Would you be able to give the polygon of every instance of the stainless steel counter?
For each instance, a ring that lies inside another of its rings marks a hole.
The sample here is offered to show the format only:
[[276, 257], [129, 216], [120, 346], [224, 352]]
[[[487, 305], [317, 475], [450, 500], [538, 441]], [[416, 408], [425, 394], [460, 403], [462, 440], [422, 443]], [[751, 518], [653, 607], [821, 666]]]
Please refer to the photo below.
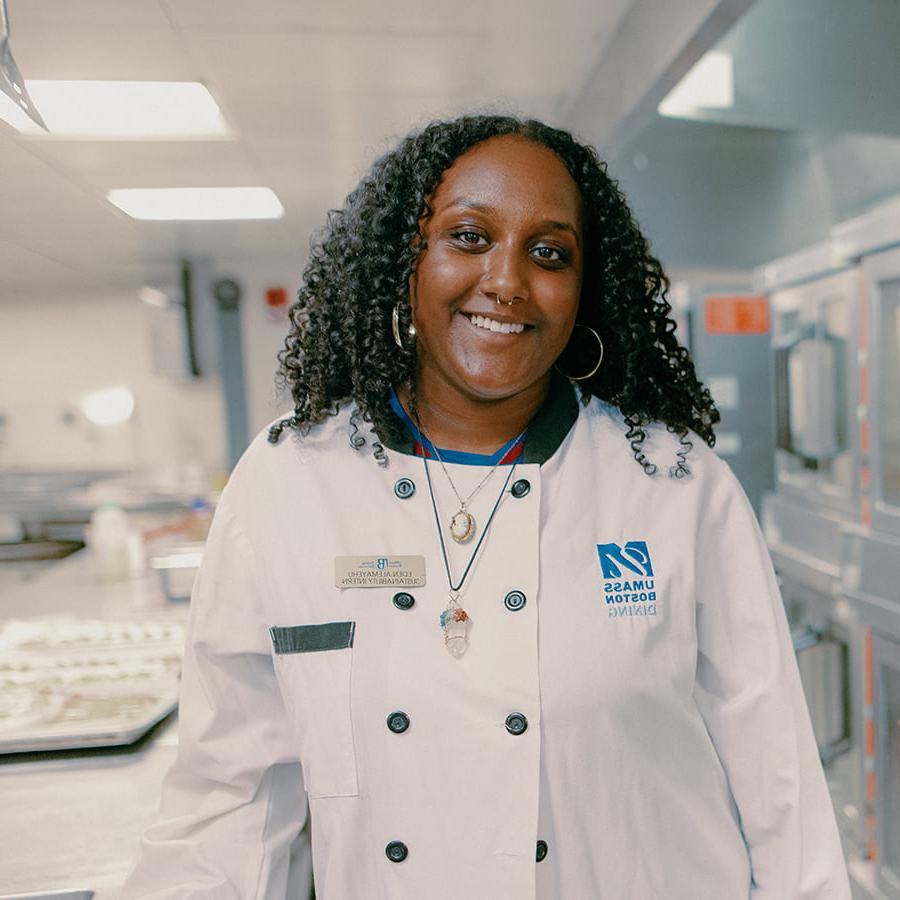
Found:
[[[136, 746], [125, 749], [0, 757], [0, 872], [0, 893], [47, 891], [68, 888], [87, 888], [95, 890], [95, 900], [114, 900], [135, 858], [141, 833], [155, 816], [162, 777], [174, 758], [176, 745], [175, 722], [167, 719]], [[162, 596], [155, 572], [141, 578], [114, 582], [102, 581], [92, 572], [86, 550], [53, 564], [25, 581], [9, 584], [0, 591], [0, 619], [66, 614], [94, 619], [186, 622], [187, 606], [168, 604]]]

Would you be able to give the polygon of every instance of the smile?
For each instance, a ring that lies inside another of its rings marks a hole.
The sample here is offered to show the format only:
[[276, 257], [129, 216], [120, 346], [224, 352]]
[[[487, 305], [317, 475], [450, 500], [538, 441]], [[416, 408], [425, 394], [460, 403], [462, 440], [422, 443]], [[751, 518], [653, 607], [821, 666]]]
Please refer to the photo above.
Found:
[[522, 332], [526, 329], [526, 325], [522, 323], [502, 322], [482, 315], [462, 313], [475, 326], [492, 332], [501, 333], [517, 334]]

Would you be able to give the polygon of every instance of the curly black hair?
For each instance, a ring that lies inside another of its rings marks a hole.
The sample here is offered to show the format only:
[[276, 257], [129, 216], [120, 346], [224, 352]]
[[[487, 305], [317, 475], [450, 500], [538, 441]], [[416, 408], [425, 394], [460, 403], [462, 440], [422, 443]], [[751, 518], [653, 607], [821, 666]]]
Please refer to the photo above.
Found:
[[[431, 212], [427, 201], [454, 160], [476, 145], [495, 136], [516, 135], [552, 150], [564, 163], [583, 196], [584, 272], [577, 322], [597, 331], [606, 349], [602, 365], [592, 378], [579, 382], [585, 403], [592, 394], [618, 407], [629, 429], [626, 434], [635, 458], [649, 475], [658, 469], [643, 452], [647, 423], [662, 422], [681, 439], [676, 461], [669, 471], [676, 478], [686, 474], [691, 429], [712, 447], [719, 416], [708, 390], [698, 381], [689, 352], [678, 343], [666, 293], [670, 283], [627, 207], [625, 198], [594, 149], [578, 142], [571, 134], [536, 121], [506, 116], [466, 116], [432, 123], [377, 160], [339, 210], [330, 210], [325, 227], [313, 242], [296, 303], [290, 309], [290, 329], [280, 353], [277, 383], [293, 395], [294, 413], [270, 427], [269, 441], [276, 444], [286, 426], [302, 436], [346, 401], [353, 401], [351, 445], [358, 449], [367, 443], [360, 426], [370, 422], [376, 459], [385, 461], [381, 438], [398, 437], [399, 424], [387, 405], [392, 387], [412, 381], [416, 362], [413, 340], [400, 351], [392, 340], [391, 315], [398, 305], [401, 333], [406, 334], [411, 319], [407, 283], [426, 244], [418, 223]], [[584, 362], [576, 340], [566, 352], [568, 372], [589, 372], [592, 362]]]

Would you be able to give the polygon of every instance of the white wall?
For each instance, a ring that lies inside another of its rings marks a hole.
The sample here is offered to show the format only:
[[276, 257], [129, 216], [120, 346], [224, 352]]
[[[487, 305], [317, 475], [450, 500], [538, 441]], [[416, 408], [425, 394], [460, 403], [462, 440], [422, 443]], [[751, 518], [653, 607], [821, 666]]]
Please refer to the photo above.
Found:
[[[225, 433], [220, 385], [216, 375], [181, 383], [154, 373], [151, 360], [149, 318], [153, 311], [134, 296], [122, 294], [98, 297], [13, 301], [7, 298], [0, 306], [0, 415], [5, 416], [5, 426], [0, 427], [0, 472], [22, 470], [177, 469], [198, 464], [209, 470], [222, 470], [225, 458]], [[135, 395], [135, 411], [130, 423], [106, 428], [91, 425], [79, 412], [80, 399], [90, 391], [115, 386], [127, 386]], [[69, 424], [64, 421], [68, 413], [75, 420]]]

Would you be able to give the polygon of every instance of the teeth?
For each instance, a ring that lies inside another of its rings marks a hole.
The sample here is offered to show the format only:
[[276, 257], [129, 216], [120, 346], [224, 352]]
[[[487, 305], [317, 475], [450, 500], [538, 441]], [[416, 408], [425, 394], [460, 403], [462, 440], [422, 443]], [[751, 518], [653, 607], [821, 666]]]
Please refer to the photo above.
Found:
[[475, 325], [494, 332], [507, 333], [520, 333], [524, 331], [525, 326], [521, 323], [505, 323], [497, 321], [481, 315], [469, 315], [470, 321]]

